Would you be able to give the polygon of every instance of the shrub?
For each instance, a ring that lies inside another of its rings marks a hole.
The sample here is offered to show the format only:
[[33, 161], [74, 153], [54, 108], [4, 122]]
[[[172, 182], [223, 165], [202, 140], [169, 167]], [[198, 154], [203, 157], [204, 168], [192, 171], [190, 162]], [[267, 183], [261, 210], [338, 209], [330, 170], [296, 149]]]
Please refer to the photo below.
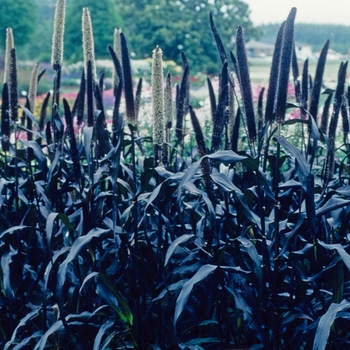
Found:
[[[158, 123], [168, 130], [157, 134], [157, 147], [153, 148], [150, 127], [152, 120], [143, 120], [140, 111], [142, 79], [134, 91], [128, 45], [124, 33], [120, 34], [121, 58], [109, 47], [117, 79], [109, 92], [104, 91], [104, 74], [94, 78], [93, 51], [86, 55], [79, 91], [73, 104], [61, 92], [61, 61], [54, 63], [53, 89], [33, 115], [24, 104], [19, 109], [24, 118], [17, 120], [16, 49], [11, 49], [9, 80], [4, 84], [1, 113], [0, 226], [0, 345], [6, 349], [74, 348], [79, 349], [171, 348], [190, 349], [267, 348], [319, 349], [348, 347], [349, 273], [350, 264], [348, 227], [350, 208], [348, 144], [339, 142], [337, 116], [342, 113], [344, 139], [346, 143], [349, 97], [345, 92], [346, 62], [340, 66], [329, 134], [325, 135], [318, 127], [318, 118], [308, 112], [309, 97], [320, 93], [327, 43], [313, 85], [305, 66], [300, 85], [296, 57], [292, 55], [295, 8], [278, 34], [267, 98], [263, 99], [264, 90], [258, 94], [258, 122], [244, 46], [243, 28], [239, 28], [237, 51], [228, 57], [211, 15], [211, 27], [222, 62], [216, 91], [214, 81], [208, 78], [209, 104], [206, 127], [211, 137], [203, 131], [196, 110], [189, 103], [190, 66], [184, 54], [182, 80], [176, 89], [174, 110], [177, 120]], [[295, 102], [288, 94], [289, 66], [285, 67], [284, 56], [292, 60], [295, 89]], [[167, 74], [166, 111], [169, 111], [171, 76]], [[154, 94], [161, 88], [159, 65], [154, 74], [157, 85]], [[284, 118], [290, 111], [301, 111], [294, 119]], [[163, 104], [158, 101], [154, 109], [159, 117]], [[189, 111], [194, 132], [185, 121]], [[156, 102], [163, 93], [150, 97]], [[168, 152], [158, 156], [159, 148]], [[293, 126], [298, 134], [290, 136]], [[27, 137], [18, 139], [23, 131]]]

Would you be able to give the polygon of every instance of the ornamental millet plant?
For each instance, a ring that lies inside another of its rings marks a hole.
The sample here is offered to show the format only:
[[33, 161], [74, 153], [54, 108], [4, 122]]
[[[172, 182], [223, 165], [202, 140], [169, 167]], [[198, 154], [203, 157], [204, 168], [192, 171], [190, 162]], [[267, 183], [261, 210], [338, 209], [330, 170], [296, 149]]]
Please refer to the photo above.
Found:
[[64, 45], [64, 28], [65, 24], [66, 0], [57, 0], [55, 12], [54, 23], [53, 37], [52, 44], [52, 50], [51, 63], [54, 70], [57, 71], [61, 69], [63, 59]]
[[87, 99], [87, 121], [89, 127], [93, 126], [94, 122], [94, 102], [93, 97], [95, 86], [97, 79], [95, 59], [94, 46], [93, 32], [91, 20], [90, 12], [88, 8], [83, 8], [82, 15], [82, 41], [84, 61], [84, 68], [86, 81]]
[[9, 88], [9, 96], [10, 116], [11, 118], [15, 123], [18, 119], [18, 93], [17, 72], [17, 61], [16, 50], [17, 49], [13, 48], [10, 50], [9, 67], [9, 78], [8, 82]]
[[53, 68], [55, 72], [54, 81], [54, 88], [52, 104], [55, 105], [59, 105], [59, 97], [61, 74], [61, 70], [63, 58], [63, 50], [64, 44], [63, 40], [64, 34], [65, 14], [66, 0], [57, 0], [55, 12], [54, 25], [53, 37], [52, 42], [52, 50], [51, 63]]
[[125, 34], [122, 31], [120, 34], [120, 43], [122, 59], [121, 61], [123, 76], [123, 88], [125, 99], [126, 115], [126, 119], [129, 125], [133, 129], [132, 132], [133, 134], [136, 130], [137, 124], [137, 119], [135, 105], [135, 101], [133, 89], [133, 83], [130, 57], [128, 45]]
[[7, 28], [6, 31], [6, 41], [5, 58], [4, 71], [4, 83], [8, 83], [9, 81], [10, 70], [9, 69], [10, 56], [11, 48], [12, 50], [15, 46], [14, 45], [14, 38], [12, 28]]
[[[167, 129], [171, 129], [172, 128], [173, 114], [173, 106], [172, 85], [172, 77], [170, 72], [168, 72], [166, 78], [166, 84], [164, 94], [164, 101], [165, 121], [166, 125], [165, 125]], [[170, 142], [170, 138], [165, 141]]]
[[[34, 114], [35, 112], [35, 106], [37, 90], [38, 80], [39, 63], [37, 63], [33, 68], [30, 81], [28, 94], [27, 99], [27, 106], [30, 111]], [[32, 140], [33, 136], [32, 132], [33, 123], [31, 118], [27, 116], [27, 136], [28, 140]]]
[[285, 118], [286, 109], [287, 101], [288, 81], [292, 57], [293, 50], [294, 36], [294, 22], [296, 14], [296, 8], [292, 8], [288, 17], [285, 24], [283, 34], [283, 44], [281, 50], [279, 65], [278, 87], [276, 93], [277, 100], [276, 101], [276, 121], [279, 123], [283, 123]]
[[1, 119], [1, 143], [3, 151], [7, 152], [9, 149], [10, 131], [10, 127], [9, 106], [9, 99], [8, 84], [4, 82], [2, 93], [2, 98]]
[[[136, 121], [141, 89], [141, 78], [135, 96], [128, 48], [124, 33], [119, 34], [122, 60], [109, 48], [120, 81], [114, 94], [113, 133], [106, 131], [103, 110], [107, 105], [107, 94], [102, 95], [102, 79], [94, 81], [91, 59], [83, 73], [76, 106], [71, 109], [66, 98], [62, 98], [63, 120], [56, 105], [52, 107], [57, 131], [57, 146], [52, 153], [52, 121], [48, 121], [46, 137], [32, 131], [33, 140], [19, 142], [11, 136], [22, 132], [15, 122], [9, 123], [9, 95], [15, 102], [17, 87], [13, 82], [13, 97], [4, 83], [2, 98], [0, 200], [0, 348], [13, 349], [75, 348], [79, 349], [100, 348], [173, 348], [182, 346], [224, 349], [257, 347], [269, 349], [295, 348], [341, 349], [348, 340], [347, 324], [350, 305], [348, 227], [350, 215], [349, 172], [348, 167], [349, 151], [342, 145], [334, 163], [335, 148], [319, 137], [313, 118], [309, 134], [311, 155], [317, 151], [317, 163], [286, 139], [274, 134], [290, 125], [306, 125], [306, 120], [283, 121], [286, 106], [280, 105], [281, 111], [278, 127], [273, 123], [279, 94], [288, 93], [279, 74], [290, 74], [280, 63], [283, 49], [290, 53], [290, 46], [283, 42], [292, 38], [292, 15], [280, 32], [280, 42], [271, 72], [276, 68], [269, 91], [265, 119], [263, 91], [251, 84], [244, 45], [243, 30], [239, 30], [237, 59], [232, 55], [238, 82], [246, 89], [237, 97], [224, 48], [217, 31], [213, 33], [222, 59], [221, 70], [217, 100], [209, 78], [210, 103], [198, 113], [188, 102], [189, 66], [183, 55], [184, 78], [178, 88], [176, 110], [179, 123], [171, 160], [167, 159], [166, 153], [172, 119], [171, 76], [163, 77], [161, 49], [155, 48], [152, 73], [153, 101], [144, 107], [152, 109], [156, 163], [151, 150], [146, 156], [138, 156], [134, 149], [149, 141], [145, 120]], [[341, 63], [334, 110], [342, 113], [344, 135], [349, 133], [349, 101], [345, 100], [346, 63]], [[82, 128], [82, 142], [76, 143], [73, 120], [76, 115], [83, 120], [85, 95], [88, 95], [88, 127]], [[198, 148], [191, 141], [183, 147], [184, 119], [188, 109]], [[328, 161], [334, 162], [327, 183], [320, 177], [322, 166], [325, 170], [324, 148], [331, 150]], [[217, 127], [205, 133], [197, 116], [200, 112], [213, 118], [206, 123]], [[337, 116], [333, 115], [328, 140], [337, 142]], [[130, 132], [123, 125], [120, 105], [123, 88], [126, 107], [125, 120]], [[11, 48], [11, 72], [16, 73], [16, 50]], [[48, 93], [40, 117], [39, 130], [43, 129]], [[210, 151], [208, 135], [215, 132], [216, 140]], [[254, 115], [259, 90], [258, 129]], [[249, 123], [249, 134], [240, 128], [240, 122]], [[246, 151], [249, 142], [256, 148], [255, 153]], [[345, 161], [337, 161], [344, 149], [346, 156]], [[263, 126], [263, 133], [254, 146], [255, 139]], [[261, 167], [261, 157], [266, 157], [266, 167]], [[310, 106], [310, 94], [304, 101]], [[173, 160], [176, 151], [182, 155]], [[59, 78], [60, 65], [54, 78]], [[17, 81], [15, 73], [9, 81]]]
[[152, 105], [153, 127], [153, 142], [154, 148], [155, 166], [161, 161], [161, 154], [165, 139], [165, 133], [164, 110], [164, 94], [163, 79], [162, 56], [162, 50], [158, 46], [153, 50], [152, 63]]
[[[120, 35], [122, 31], [121, 28], [117, 27], [119, 28], [115, 28], [114, 32], [114, 36], [113, 49], [118, 59], [120, 64], [122, 63], [121, 45], [120, 42]], [[117, 87], [119, 82], [119, 78], [116, 70], [114, 67], [113, 72], [113, 79], [114, 87]]]
[[[168, 72], [166, 78], [166, 84], [164, 92], [164, 102], [165, 124], [165, 142], [169, 144], [170, 142], [170, 129], [172, 128], [173, 112], [173, 107], [172, 86], [172, 77], [170, 72]], [[168, 160], [169, 151], [169, 147], [168, 145], [164, 145], [164, 158], [167, 162]]]
[[29, 102], [30, 110], [34, 115], [35, 110], [35, 106], [37, 90], [38, 80], [39, 67], [39, 63], [37, 63], [34, 67], [32, 71], [31, 76], [28, 94], [28, 100]]
[[244, 110], [246, 117], [247, 128], [248, 134], [249, 143], [251, 144], [253, 150], [253, 145], [257, 137], [255, 119], [254, 108], [253, 104], [251, 86], [248, 66], [245, 47], [243, 33], [243, 29], [240, 25], [237, 30], [236, 40], [237, 52], [237, 57], [239, 72], [240, 79], [239, 80], [241, 88]]
[[97, 78], [96, 70], [94, 45], [93, 32], [91, 18], [89, 8], [85, 7], [82, 14], [82, 24], [83, 46], [84, 63], [85, 71], [86, 75], [88, 71], [88, 62], [91, 61], [92, 75], [93, 81], [96, 82]]

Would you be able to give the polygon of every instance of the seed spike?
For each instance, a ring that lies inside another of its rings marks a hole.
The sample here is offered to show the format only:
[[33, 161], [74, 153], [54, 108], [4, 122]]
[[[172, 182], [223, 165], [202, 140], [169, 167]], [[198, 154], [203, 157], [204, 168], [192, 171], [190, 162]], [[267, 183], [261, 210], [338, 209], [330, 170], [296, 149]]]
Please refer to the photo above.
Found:
[[257, 136], [254, 109], [253, 103], [251, 86], [248, 65], [245, 47], [244, 40], [243, 29], [240, 25], [237, 30], [236, 40], [237, 60], [239, 72], [240, 80], [240, 84], [242, 95], [243, 101], [244, 111], [246, 118], [248, 133], [249, 142], [252, 144], [255, 142]]
[[153, 126], [153, 142], [155, 150], [155, 163], [156, 165], [160, 162], [161, 158], [161, 152], [165, 139], [165, 133], [164, 110], [164, 95], [163, 78], [162, 55], [162, 50], [158, 46], [153, 50], [152, 63], [152, 104]]
[[35, 105], [37, 90], [38, 79], [39, 67], [39, 63], [37, 63], [33, 68], [31, 75], [31, 77], [28, 94], [28, 98], [29, 102], [30, 110], [34, 115], [35, 111]]
[[5, 71], [4, 72], [4, 83], [9, 83], [10, 73], [10, 67], [9, 69], [10, 60], [11, 48], [12, 50], [15, 46], [14, 45], [14, 38], [12, 28], [7, 28], [6, 31], [6, 43], [5, 62], [4, 67]]
[[85, 6], [82, 13], [82, 23], [83, 45], [84, 63], [86, 75], [88, 71], [87, 62], [91, 61], [92, 77], [94, 84], [97, 80], [97, 77], [95, 59], [94, 41], [93, 36], [93, 31], [90, 13], [89, 9]]
[[60, 70], [62, 65], [63, 60], [64, 44], [64, 32], [65, 20], [66, 4], [66, 0], [57, 0], [55, 12], [54, 22], [54, 26], [52, 44], [52, 52], [51, 63], [54, 70]]
[[326, 61], [328, 51], [329, 47], [329, 40], [327, 40], [321, 52], [320, 56], [318, 60], [313, 87], [311, 92], [310, 109], [310, 113], [313, 117], [317, 124], [317, 114], [320, 96], [320, 92], [321, 90], [323, 77]]
[[283, 42], [280, 59], [279, 66], [279, 70], [276, 106], [276, 121], [279, 123], [283, 123], [285, 118], [286, 109], [287, 101], [288, 87], [290, 68], [291, 64], [294, 41], [294, 22], [296, 14], [296, 9], [297, 8], [293, 7], [290, 12], [287, 18], [283, 34]]
[[126, 115], [128, 123], [134, 127], [136, 127], [137, 122], [136, 124], [135, 104], [133, 92], [133, 84], [130, 59], [129, 50], [126, 38], [124, 32], [120, 33], [121, 46], [122, 58], [123, 80], [124, 94], [125, 98], [126, 110]]
[[285, 26], [285, 20], [279, 29], [276, 41], [273, 55], [271, 68], [268, 88], [266, 104], [265, 111], [265, 123], [269, 121], [273, 121], [273, 115], [275, 111], [276, 100], [276, 96], [278, 84], [278, 78], [281, 55], [283, 39], [283, 35]]
[[2, 93], [2, 98], [1, 119], [1, 139], [2, 147], [3, 151], [8, 151], [9, 149], [10, 131], [10, 127], [9, 106], [9, 96], [8, 87], [7, 83], [4, 83]]
[[17, 73], [17, 68], [16, 49], [12, 48], [10, 52], [9, 67], [9, 94], [10, 116], [11, 118], [15, 123], [18, 119], [18, 94]]

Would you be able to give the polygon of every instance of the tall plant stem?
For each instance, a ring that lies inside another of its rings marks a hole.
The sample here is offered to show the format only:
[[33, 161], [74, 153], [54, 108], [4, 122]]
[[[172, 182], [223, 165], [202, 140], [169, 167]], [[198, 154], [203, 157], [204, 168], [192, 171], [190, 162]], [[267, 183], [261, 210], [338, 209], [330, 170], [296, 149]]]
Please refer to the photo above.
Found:
[[140, 322], [140, 317], [141, 297], [141, 293], [143, 293], [143, 289], [137, 281], [140, 281], [140, 276], [139, 265], [134, 263], [134, 259], [137, 260], [138, 248], [138, 242], [139, 238], [138, 231], [138, 209], [137, 186], [136, 163], [136, 157], [135, 146], [136, 142], [135, 139], [136, 131], [136, 127], [129, 123], [130, 134], [131, 136], [131, 151], [132, 163], [133, 185], [133, 200], [134, 204], [133, 209], [134, 222], [133, 220], [134, 232], [134, 243], [135, 241], [134, 250], [134, 258], [132, 263], [135, 274], [135, 282], [137, 285], [138, 292], [138, 296], [135, 300], [135, 327], [137, 336], [139, 341], [143, 338], [142, 328]]
[[135, 248], [136, 253], [138, 249], [138, 217], [137, 196], [137, 184], [136, 165], [135, 140], [135, 127], [130, 124], [129, 125], [131, 137], [131, 149], [132, 165], [133, 181], [134, 203], [133, 211], [134, 217], [134, 232]]
[[52, 100], [52, 113], [51, 126], [52, 124], [54, 139], [53, 137], [54, 143], [54, 148], [55, 150], [59, 142], [59, 135], [55, 121], [56, 114], [59, 109], [59, 94], [60, 86], [61, 72], [61, 68], [59, 67], [55, 70], [54, 81], [53, 91]]
[[262, 169], [263, 167], [263, 172], [267, 172], [266, 171], [268, 156], [269, 146], [268, 135], [266, 135], [266, 137], [264, 149], [263, 160], [263, 164]]
[[16, 221], [18, 225], [19, 223], [18, 213], [19, 209], [19, 204], [18, 191], [19, 187], [18, 172], [18, 164], [17, 153], [18, 155], [17, 149], [17, 145], [16, 136], [17, 138], [16, 131], [17, 133], [16, 126], [16, 122], [14, 122], [14, 126], [15, 142], [15, 153], [14, 157], [15, 161], [15, 201], [16, 217]]
[[274, 213], [274, 219], [275, 231], [274, 252], [274, 259], [276, 260], [278, 255], [279, 243], [279, 200], [278, 196], [279, 188], [279, 174], [280, 176], [279, 167], [279, 166], [280, 144], [278, 142], [277, 144], [276, 157], [275, 168], [274, 185], [275, 199], [276, 201]]
[[59, 106], [60, 88], [61, 72], [61, 68], [59, 67], [55, 72], [54, 79], [54, 83], [53, 100], [53, 105], [56, 104]]
[[[280, 171], [279, 169], [280, 145], [278, 141], [277, 145], [275, 166], [274, 183], [275, 204], [274, 215], [274, 266], [272, 286], [272, 299], [274, 307], [273, 314], [273, 339], [274, 349], [279, 349], [279, 343], [278, 320], [278, 315], [275, 309], [277, 302], [277, 298], [278, 292], [277, 288], [278, 272], [278, 264], [279, 242], [279, 181]], [[278, 125], [278, 134], [280, 137], [281, 131], [281, 122]]]

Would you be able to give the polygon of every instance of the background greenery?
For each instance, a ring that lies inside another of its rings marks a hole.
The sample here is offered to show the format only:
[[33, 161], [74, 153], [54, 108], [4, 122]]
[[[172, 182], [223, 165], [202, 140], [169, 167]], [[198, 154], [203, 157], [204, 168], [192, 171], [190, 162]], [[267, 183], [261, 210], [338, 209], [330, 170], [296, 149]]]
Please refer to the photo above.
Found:
[[16, 34], [16, 44], [20, 46], [27, 44], [34, 34], [37, 26], [38, 14], [38, 9], [37, 5], [36, 0], [20, 0], [16, 1], [8, 0], [2, 0], [0, 4], [0, 46], [3, 47], [5, 43], [5, 35], [7, 27], [11, 27]]
[[[100, 39], [96, 41], [96, 52], [97, 58], [108, 58], [107, 46], [113, 42], [113, 28], [120, 26], [128, 36], [133, 58], [149, 58], [155, 45], [162, 47], [165, 59], [181, 63], [180, 51], [185, 52], [192, 67], [193, 72], [215, 73], [215, 66], [218, 62], [218, 57], [211, 33], [206, 31], [208, 24], [208, 12], [212, 10], [227, 50], [234, 49], [234, 32], [238, 25], [244, 26], [246, 42], [251, 38], [274, 44], [278, 24], [270, 24], [254, 27], [249, 17], [249, 6], [242, 1], [202, 1], [192, 0], [188, 1], [150, 0], [131, 1], [111, 0], [100, 1], [86, 0], [67, 0], [67, 26], [65, 36], [65, 62], [75, 62], [82, 59], [81, 48], [81, 10], [84, 6], [90, 8], [94, 30], [94, 35]], [[18, 19], [13, 23], [16, 45], [21, 48], [18, 58], [40, 61], [38, 62], [50, 61], [50, 56], [55, 0], [21, 0], [17, 1], [3, 0], [0, 13], [0, 53], [4, 52], [5, 29], [13, 18]], [[319, 51], [327, 38], [331, 40], [331, 49], [346, 54], [349, 49], [347, 39], [350, 35], [350, 26], [300, 23], [296, 29], [295, 36], [297, 42], [312, 45], [313, 50]]]
[[[65, 39], [65, 61], [72, 62], [82, 59], [81, 49], [81, 7], [89, 7], [91, 14], [96, 40], [96, 52], [97, 58], [104, 58], [108, 57], [107, 45], [113, 43], [113, 34], [114, 28], [119, 26], [128, 36], [134, 58], [149, 58], [155, 45], [162, 47], [165, 59], [171, 59], [181, 63], [180, 51], [186, 52], [189, 60], [195, 70], [214, 74], [218, 58], [212, 36], [207, 30], [208, 24], [208, 12], [212, 11], [217, 21], [223, 39], [229, 49], [233, 49], [234, 32], [238, 25], [244, 25], [246, 37], [257, 37], [259, 31], [254, 28], [249, 18], [249, 7], [242, 1], [190, 1], [157, 1], [153, 0], [143, 1], [130, 1], [126, 2], [117, 0], [94, 1], [90, 0], [67, 0], [67, 15]], [[0, 10], [10, 18], [17, 18], [20, 27], [18, 40], [16, 26], [14, 28], [17, 47], [26, 46], [21, 52], [20, 58], [41, 61], [50, 61], [49, 56], [52, 34], [55, 0], [32, 0], [33, 3], [24, 1], [13, 2], [6, 0], [6, 11]], [[0, 21], [0, 33], [5, 33], [8, 21]], [[0, 43], [4, 44], [4, 35], [2, 35]]]

